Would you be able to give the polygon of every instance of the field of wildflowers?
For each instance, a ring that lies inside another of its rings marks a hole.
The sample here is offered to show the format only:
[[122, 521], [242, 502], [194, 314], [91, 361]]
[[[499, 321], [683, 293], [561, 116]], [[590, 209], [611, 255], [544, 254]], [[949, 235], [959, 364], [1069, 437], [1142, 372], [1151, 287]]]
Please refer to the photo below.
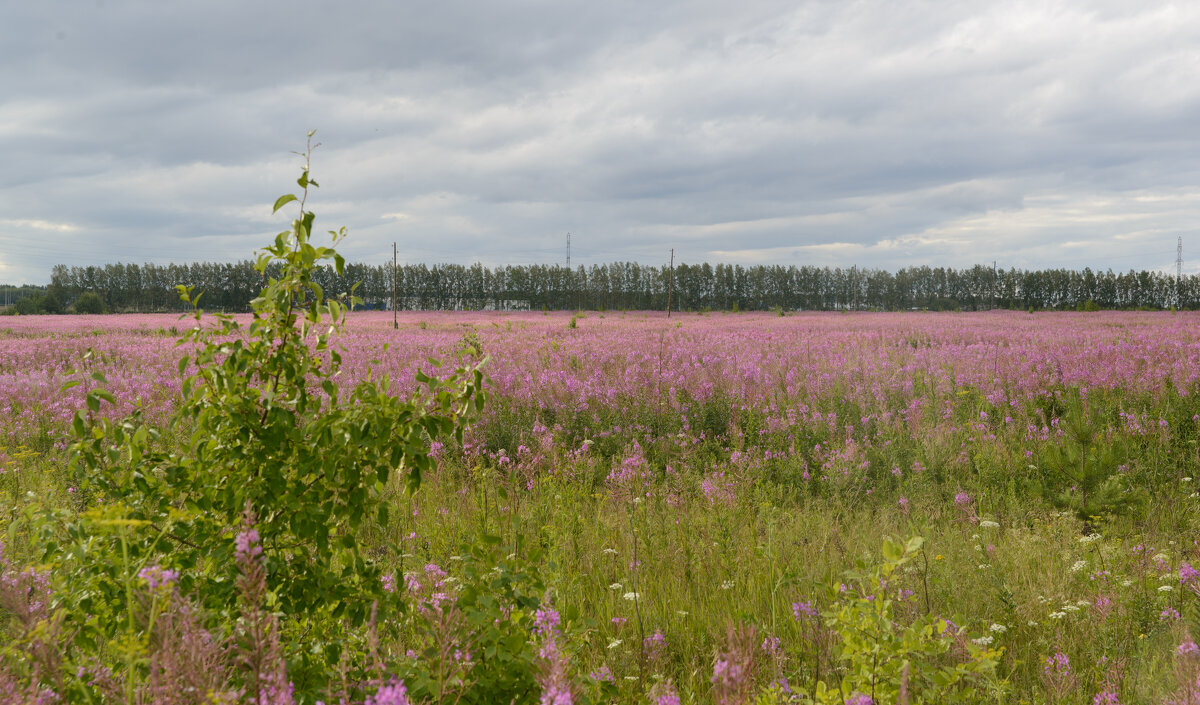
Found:
[[[163, 689], [168, 674], [212, 698], [258, 693], [256, 702], [331, 702], [341, 693], [358, 702], [487, 702], [486, 685], [521, 702], [838, 702], [1200, 703], [1200, 515], [1194, 478], [1200, 464], [1200, 315], [1161, 313], [796, 314], [522, 313], [403, 313], [394, 331], [391, 313], [351, 313], [333, 345], [341, 350], [338, 391], [375, 379], [404, 397], [417, 390], [417, 375], [444, 375], [432, 361], [477, 348], [486, 355], [488, 401], [463, 437], [433, 443], [434, 468], [414, 494], [394, 479], [382, 491], [388, 519], [358, 530], [380, 570], [383, 589], [404, 607], [358, 631], [339, 628], [337, 614], [314, 626], [283, 608], [259, 562], [255, 517], [228, 529], [249, 631], [220, 635], [172, 650], [165, 645], [201, 630], [187, 565], [127, 565], [147, 615], [169, 615], [170, 627], [145, 626], [146, 644], [101, 652], [97, 664], [71, 664], [98, 701], [134, 701], [131, 671], [142, 672], [138, 687]], [[67, 459], [72, 424], [102, 376], [112, 399], [92, 413], [116, 421], [132, 414], [168, 426], [156, 442], [168, 448], [192, 433], [174, 414], [182, 395], [179, 335], [197, 323], [170, 315], [12, 317], [0, 324], [0, 480], [7, 536], [0, 592], [10, 647], [70, 651], [54, 610], [86, 609], [58, 599], [38, 557], [47, 543], [66, 540], [30, 518], [34, 511], [69, 517], [97, 510]], [[46, 669], [0, 682], [31, 702], [74, 687]], [[255, 684], [244, 681], [246, 654], [284, 667], [254, 666]], [[192, 702], [148, 695], [138, 690], [140, 702]]]

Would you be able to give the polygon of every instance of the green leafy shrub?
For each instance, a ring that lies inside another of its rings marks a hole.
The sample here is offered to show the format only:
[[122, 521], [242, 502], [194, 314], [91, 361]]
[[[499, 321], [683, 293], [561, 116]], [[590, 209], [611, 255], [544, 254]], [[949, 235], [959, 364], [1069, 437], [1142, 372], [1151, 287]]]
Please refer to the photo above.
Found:
[[102, 298], [96, 292], [86, 292], [77, 298], [73, 306], [75, 313], [80, 314], [102, 314], [107, 312], [107, 308]]
[[[76, 414], [70, 466], [83, 496], [97, 504], [68, 523], [65, 539], [42, 540], [43, 562], [52, 565], [65, 634], [73, 634], [80, 660], [119, 669], [128, 684], [145, 677], [153, 632], [134, 586], [143, 570], [166, 570], [177, 576], [180, 593], [196, 597], [199, 609], [223, 623], [229, 635], [246, 592], [237, 579], [238, 547], [253, 534], [269, 590], [262, 597], [280, 619], [278, 640], [298, 686], [315, 690], [326, 686], [345, 654], [342, 634], [403, 609], [399, 597], [385, 589], [377, 554], [369, 554], [361, 538], [365, 529], [390, 522], [383, 491], [396, 479], [414, 491], [432, 465], [430, 441], [461, 435], [467, 420], [483, 406], [481, 360], [475, 347], [459, 368], [444, 378], [417, 374], [422, 389], [408, 400], [391, 395], [386, 377], [343, 390], [336, 382], [342, 357], [333, 341], [351, 299], [331, 299], [312, 278], [314, 268], [331, 259], [340, 274], [344, 263], [333, 247], [346, 233], [333, 230], [331, 246], [312, 245], [313, 213], [304, 208], [309, 189], [317, 186], [308, 173], [311, 136], [297, 195], [278, 198], [274, 210], [298, 201], [300, 215], [257, 257], [257, 270], [276, 272], [253, 302], [253, 317], [245, 326], [229, 315], [205, 316], [187, 288], [180, 287], [181, 297], [193, 305], [194, 324], [178, 342], [195, 350], [179, 360], [183, 397], [169, 424], [171, 434], [147, 424], [139, 411], [114, 422], [99, 414], [103, 402], [114, 402], [99, 373], [88, 379], [87, 409]], [[252, 526], [242, 526], [244, 516], [256, 517]]]
[[23, 315], [48, 314], [62, 314], [62, 305], [57, 295], [52, 292], [44, 294], [36, 294], [22, 298], [16, 301], [12, 308], [12, 313]]
[[883, 546], [884, 562], [873, 566], [863, 566], [846, 574], [844, 585], [841, 581], [829, 587], [830, 608], [823, 613], [825, 627], [835, 636], [832, 655], [840, 673], [831, 683], [819, 682], [816, 688], [816, 701], [828, 705], [850, 702], [857, 696], [866, 696], [876, 703], [982, 703], [995, 701], [995, 670], [1002, 652], [966, 637], [965, 632], [946, 620], [925, 614], [908, 622], [898, 618], [895, 608], [901, 597], [898, 572], [920, 552], [924, 540], [919, 536], [902, 543], [888, 539]]
[[[538, 694], [539, 653], [530, 636], [546, 588], [537, 570], [543, 555], [535, 548], [528, 550], [519, 538], [514, 553], [504, 554], [498, 537], [486, 535], [463, 549], [454, 575], [441, 577], [438, 566], [430, 566], [411, 578], [417, 586], [414, 603], [406, 614], [402, 632], [408, 637], [397, 642], [396, 651], [411, 650], [413, 658], [396, 658], [390, 675], [404, 680], [411, 696], [421, 702], [501, 703], [530, 701]], [[441, 582], [452, 578], [457, 589], [450, 591]]]

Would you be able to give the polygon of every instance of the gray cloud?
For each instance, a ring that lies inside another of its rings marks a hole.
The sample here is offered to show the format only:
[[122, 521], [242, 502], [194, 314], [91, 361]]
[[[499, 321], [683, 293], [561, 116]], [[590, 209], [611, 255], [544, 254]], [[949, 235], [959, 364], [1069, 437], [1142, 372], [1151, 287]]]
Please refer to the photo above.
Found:
[[0, 102], [0, 280], [44, 282], [53, 263], [242, 259], [286, 224], [267, 205], [294, 181], [304, 132], [319, 128], [314, 170], [322, 185], [312, 204], [325, 228], [348, 225], [347, 257], [383, 261], [395, 239], [407, 261], [506, 263], [562, 261], [565, 232], [573, 232], [573, 263], [624, 260], [662, 263], [673, 246], [679, 259], [898, 267], [912, 264], [1156, 268], [1172, 264], [1176, 236], [1188, 236], [1200, 213], [1195, 196], [1200, 163], [1194, 132], [1200, 116], [1200, 6], [1166, 2], [747, 2], [577, 3], [549, 2], [170, 2], [123, 0], [56, 2], [14, 4], [0, 30], [0, 61], [11, 67]]

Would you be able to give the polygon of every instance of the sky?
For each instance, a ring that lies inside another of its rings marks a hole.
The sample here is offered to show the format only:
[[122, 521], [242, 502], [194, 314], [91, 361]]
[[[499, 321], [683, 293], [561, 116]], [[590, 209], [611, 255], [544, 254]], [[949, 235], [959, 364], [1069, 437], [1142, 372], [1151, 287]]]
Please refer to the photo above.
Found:
[[1183, 237], [1184, 271], [1200, 272], [1200, 3], [1147, 0], [934, 1], [608, 0], [604, 2], [415, 0], [204, 0], [12, 0], [0, 4], [0, 282], [45, 284], [53, 265], [242, 260], [287, 228], [295, 207], [271, 216], [271, 203], [295, 189], [307, 132], [316, 129], [311, 175], [321, 185], [308, 198], [320, 232], [345, 226], [350, 234], [338, 248], [351, 261], [390, 263], [395, 242], [401, 263], [563, 264], [570, 232], [572, 266], [632, 260], [648, 264], [715, 262], [897, 269], [921, 265], [1175, 270], [1177, 238]]

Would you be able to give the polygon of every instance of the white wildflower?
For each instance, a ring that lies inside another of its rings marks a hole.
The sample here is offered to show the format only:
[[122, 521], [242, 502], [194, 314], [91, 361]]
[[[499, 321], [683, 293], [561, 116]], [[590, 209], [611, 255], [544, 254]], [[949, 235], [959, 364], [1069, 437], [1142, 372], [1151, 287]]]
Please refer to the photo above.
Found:
[[1078, 572], [1084, 569], [1088, 564], [1086, 560], [1078, 560], [1073, 564], [1071, 568], [1071, 572]]
[[1000, 526], [997, 522], [990, 520], [984, 520], [979, 523], [979, 527], [986, 528], [997, 528]]
[[1007, 632], [1007, 627], [1002, 624], [994, 623], [990, 625], [989, 630], [992, 632], [1001, 634]]
[[608, 644], [607, 649], [611, 650], [620, 646], [624, 641], [620, 639], [614, 639]]
[[632, 592], [626, 592], [623, 597], [627, 601], [636, 601], [639, 597], [639, 593], [630, 591]]

